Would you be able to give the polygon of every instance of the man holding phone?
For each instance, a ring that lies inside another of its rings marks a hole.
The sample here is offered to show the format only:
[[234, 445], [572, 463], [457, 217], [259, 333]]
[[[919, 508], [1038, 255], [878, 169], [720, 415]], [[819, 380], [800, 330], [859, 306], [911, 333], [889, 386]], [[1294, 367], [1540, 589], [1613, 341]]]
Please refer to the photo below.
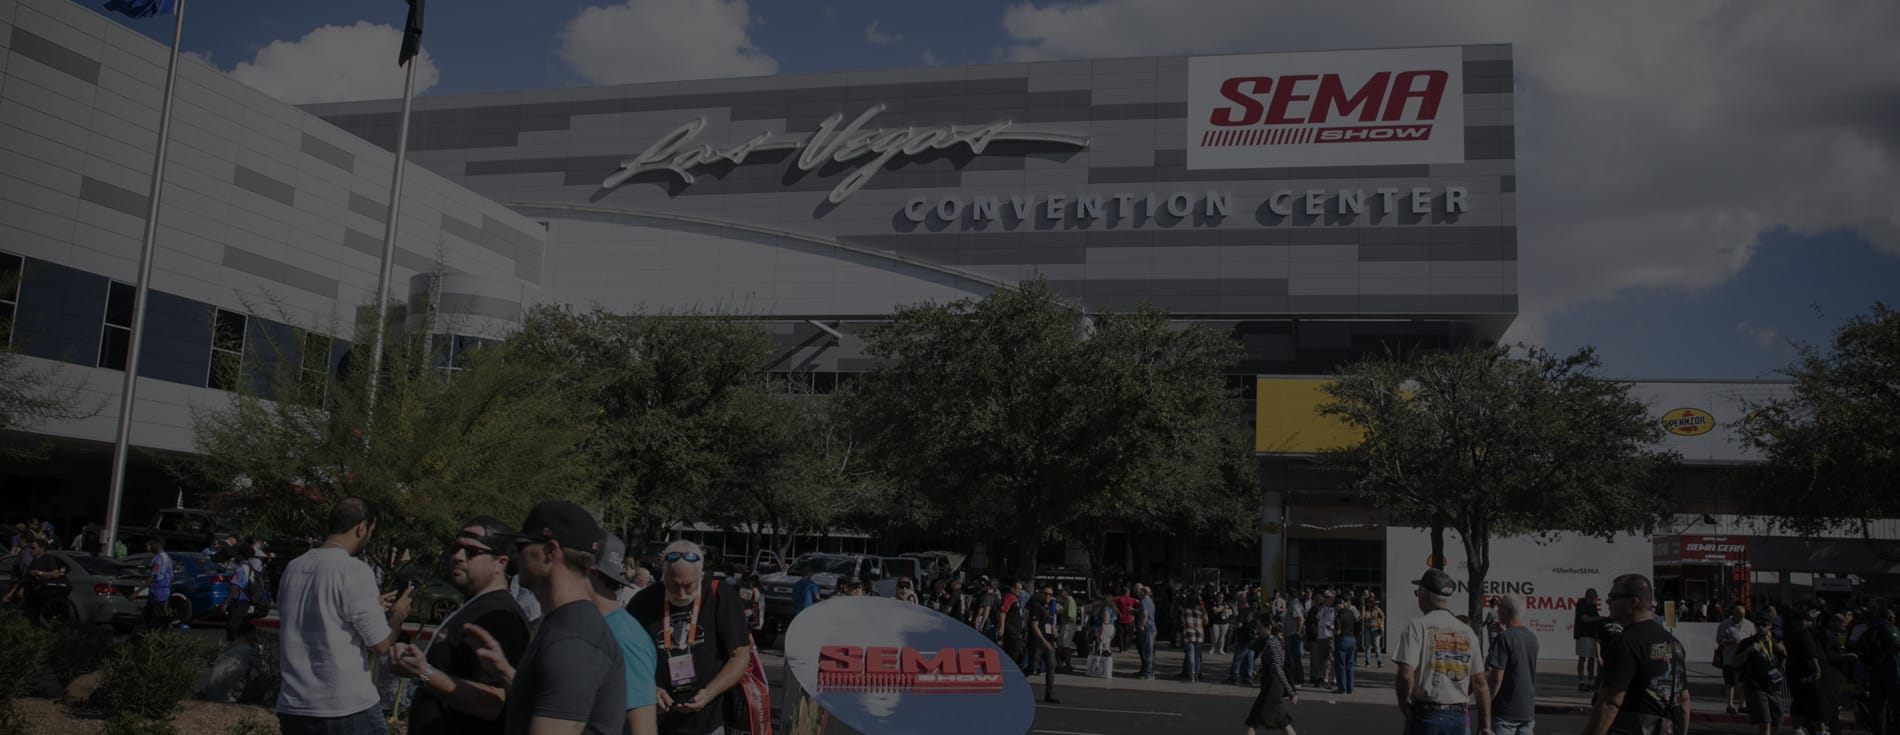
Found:
[[371, 675], [371, 656], [384, 657], [391, 649], [409, 612], [408, 592], [380, 594], [372, 570], [356, 557], [367, 545], [376, 525], [376, 512], [368, 502], [356, 497], [339, 500], [329, 514], [326, 540], [290, 563], [282, 574], [280, 590], [280, 667], [282, 682], [276, 709], [282, 732], [288, 734], [315, 733], [359, 735], [381, 735], [387, 732], [379, 694]]
[[688, 541], [676, 541], [663, 551], [663, 584], [647, 588], [635, 596], [627, 609], [648, 631], [658, 646], [658, 664], [655, 669], [661, 733], [672, 735], [708, 735], [726, 732], [726, 694], [740, 683], [751, 657], [749, 628], [735, 587], [704, 578], [704, 553], [698, 545]]

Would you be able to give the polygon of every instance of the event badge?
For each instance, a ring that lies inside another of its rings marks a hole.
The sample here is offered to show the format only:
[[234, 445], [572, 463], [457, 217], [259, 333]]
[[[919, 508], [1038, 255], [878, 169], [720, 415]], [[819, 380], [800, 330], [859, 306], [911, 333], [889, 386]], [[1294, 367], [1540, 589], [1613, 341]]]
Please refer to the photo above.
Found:
[[676, 688], [692, 686], [695, 682], [696, 674], [692, 657], [690, 651], [668, 655], [668, 665], [671, 685]]

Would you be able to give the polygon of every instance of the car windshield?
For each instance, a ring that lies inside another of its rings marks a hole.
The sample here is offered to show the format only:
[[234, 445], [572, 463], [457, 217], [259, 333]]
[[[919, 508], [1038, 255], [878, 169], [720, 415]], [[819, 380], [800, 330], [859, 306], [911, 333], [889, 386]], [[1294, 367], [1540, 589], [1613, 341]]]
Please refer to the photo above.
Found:
[[76, 559], [81, 567], [91, 574], [109, 577], [116, 577], [126, 573], [124, 568], [116, 562], [105, 558], [90, 556], [79, 556], [77, 557], [68, 557], [68, 560]]
[[847, 558], [831, 558], [807, 557], [796, 560], [791, 566], [789, 572], [790, 576], [802, 576], [808, 572], [819, 574], [849, 575], [854, 572], [855, 563], [853, 559]]

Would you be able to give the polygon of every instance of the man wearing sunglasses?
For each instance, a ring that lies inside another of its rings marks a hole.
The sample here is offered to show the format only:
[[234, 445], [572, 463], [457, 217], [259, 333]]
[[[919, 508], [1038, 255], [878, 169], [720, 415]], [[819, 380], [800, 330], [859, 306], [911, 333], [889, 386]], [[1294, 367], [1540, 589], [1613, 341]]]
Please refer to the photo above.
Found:
[[505, 701], [506, 683], [499, 674], [485, 670], [463, 626], [476, 624], [496, 642], [510, 665], [519, 663], [530, 639], [527, 621], [507, 587], [507, 567], [515, 552], [511, 528], [497, 518], [483, 516], [470, 520], [444, 552], [451, 583], [467, 600], [443, 620], [435, 638], [423, 650], [406, 643], [398, 643], [391, 655], [392, 671], [415, 680], [417, 691], [410, 713], [408, 732], [412, 735], [499, 735], [504, 731], [501, 716]]
[[638, 593], [627, 608], [657, 642], [659, 658], [655, 674], [661, 733], [680, 735], [712, 735], [726, 732], [726, 694], [741, 682], [751, 657], [749, 630], [735, 585], [716, 585], [704, 577], [704, 554], [698, 545], [688, 541], [676, 541], [663, 550], [662, 583]]
[[1601, 672], [1602, 682], [1595, 698], [1595, 706], [1584, 732], [1589, 735], [1682, 735], [1688, 731], [1690, 706], [1684, 646], [1654, 617], [1654, 589], [1647, 576], [1632, 574], [1615, 578], [1607, 599], [1611, 618], [1626, 626], [1618, 636], [1603, 643], [1604, 657]]

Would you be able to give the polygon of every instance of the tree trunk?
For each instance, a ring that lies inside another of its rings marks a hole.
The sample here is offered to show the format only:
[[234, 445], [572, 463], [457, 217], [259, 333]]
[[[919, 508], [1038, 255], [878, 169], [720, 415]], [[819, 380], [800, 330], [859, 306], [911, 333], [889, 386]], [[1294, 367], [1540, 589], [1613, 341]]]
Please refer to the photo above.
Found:
[[1018, 556], [1014, 565], [1014, 576], [1028, 587], [1033, 586], [1042, 533], [1040, 527], [1030, 519], [1019, 521], [1017, 532]]
[[1485, 598], [1484, 589], [1489, 566], [1487, 534], [1482, 531], [1472, 531], [1461, 534], [1462, 545], [1467, 555], [1468, 579], [1467, 597], [1468, 613], [1471, 626], [1478, 635], [1481, 642], [1488, 641], [1488, 636], [1484, 629], [1483, 611]]
[[1445, 523], [1442, 516], [1434, 515], [1431, 520], [1431, 552], [1429, 563], [1432, 568], [1443, 570], [1447, 564], [1448, 560], [1444, 552], [1445, 548]]

